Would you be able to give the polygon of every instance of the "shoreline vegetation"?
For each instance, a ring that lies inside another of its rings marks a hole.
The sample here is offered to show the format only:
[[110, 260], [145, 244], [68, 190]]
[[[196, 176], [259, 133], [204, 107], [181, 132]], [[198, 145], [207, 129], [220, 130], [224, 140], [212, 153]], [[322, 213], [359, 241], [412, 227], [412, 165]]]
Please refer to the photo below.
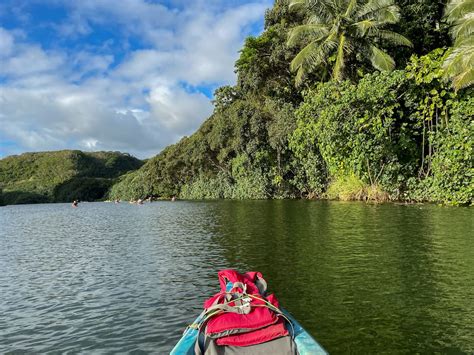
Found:
[[[259, 36], [247, 38], [235, 66], [237, 81], [236, 85], [219, 87], [214, 94], [214, 111], [195, 133], [166, 148], [155, 157], [108, 176], [91, 175], [87, 183], [101, 185], [106, 192], [100, 199], [136, 200], [149, 198], [214, 199], [286, 199], [291, 198], [442, 203], [450, 205], [472, 205], [474, 200], [474, 98], [473, 94], [474, 72], [474, 2], [466, 0], [452, 0], [446, 5], [428, 0], [334, 0], [276, 0], [273, 7], [266, 12], [264, 30]], [[1, 186], [4, 200], [14, 183], [29, 192], [44, 192], [42, 187], [31, 188], [23, 178], [5, 174], [5, 162], [18, 156], [0, 159]], [[63, 199], [72, 195], [73, 189], [64, 188]], [[45, 189], [48, 198], [56, 199], [52, 190]]]
[[10, 156], [0, 160], [0, 204], [15, 204], [61, 202], [70, 202], [74, 200], [89, 201], [102, 200], [106, 197], [110, 188], [117, 180], [119, 176], [129, 171], [137, 169], [143, 165], [142, 161], [125, 153], [115, 152], [84, 152], [76, 150], [64, 150], [60, 151], [27, 153], [19, 155]]

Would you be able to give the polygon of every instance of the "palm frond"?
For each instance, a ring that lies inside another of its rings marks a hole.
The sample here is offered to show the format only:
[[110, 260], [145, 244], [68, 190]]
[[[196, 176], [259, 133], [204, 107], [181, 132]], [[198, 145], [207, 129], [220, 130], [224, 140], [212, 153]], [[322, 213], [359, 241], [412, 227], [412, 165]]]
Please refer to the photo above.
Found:
[[395, 5], [394, 5], [381, 9], [375, 13], [373, 13], [374, 16], [377, 21], [380, 25], [383, 24], [393, 24], [397, 23], [400, 19], [401, 16], [399, 7]]
[[454, 76], [468, 68], [474, 68], [474, 46], [460, 46], [453, 49], [443, 64], [443, 68], [448, 76]]
[[295, 77], [295, 83], [297, 87], [300, 86], [306, 75], [306, 73], [303, 66], [301, 66], [297, 71], [297, 73]]
[[346, 36], [345, 34], [344, 50], [346, 55], [349, 55], [353, 53], [355, 49], [358, 49], [358, 45], [357, 45], [351, 36]]
[[311, 60], [308, 66], [312, 68], [312, 69], [316, 69], [319, 65], [323, 64], [327, 65], [328, 64], [328, 60], [331, 55], [331, 54], [337, 47], [337, 42], [335, 42], [331, 39], [329, 37], [323, 42], [322, 42], [318, 48], [318, 50], [311, 53]]
[[392, 70], [395, 64], [392, 58], [382, 50], [374, 46], [377, 40], [383, 40], [396, 45], [412, 46], [411, 42], [401, 35], [391, 31], [382, 30], [384, 25], [397, 22], [400, 17], [399, 7], [395, 5], [395, 0], [291, 0], [292, 6], [301, 6], [308, 14], [307, 21], [305, 25], [295, 27], [290, 33], [288, 39], [288, 44], [292, 45], [306, 41], [311, 41], [294, 58], [290, 65], [292, 72], [297, 72], [297, 82], [307, 73], [318, 69], [323, 65], [331, 64], [332, 78], [340, 81], [344, 75], [344, 71], [348, 58], [353, 59], [356, 63], [362, 60], [371, 61], [374, 68], [381, 70]]
[[459, 90], [470, 86], [474, 84], [474, 70], [470, 69], [465, 71], [454, 77], [452, 83], [455, 90], [455, 91], [459, 91]]
[[341, 34], [336, 58], [336, 62], [335, 62], [332, 75], [333, 79], [338, 80], [336, 81], [341, 81], [343, 77], [343, 72], [345, 64], [344, 61], [344, 56], [345, 42], [346, 38], [345, 38], [344, 34]]
[[413, 46], [412, 42], [408, 39], [402, 35], [392, 31], [386, 30], [379, 30], [375, 33], [374, 33], [373, 37], [377, 37], [385, 40], [391, 43], [391, 44], [405, 46], [412, 48]]
[[291, 0], [288, 5], [290, 10], [296, 11], [302, 8], [306, 5], [306, 1], [304, 0]]
[[381, 71], [390, 71], [394, 69], [395, 65], [395, 63], [392, 57], [382, 50], [373, 45], [371, 45], [371, 53], [372, 51], [371, 59], [371, 63], [373, 67]]
[[457, 40], [458, 39], [468, 38], [474, 34], [474, 12], [471, 12], [466, 14], [456, 22], [455, 26], [450, 31], [453, 38]]
[[[452, 80], [453, 86], [456, 91], [463, 88], [464, 88], [473, 84], [472, 79], [474, 75], [474, 45], [472, 45], [474, 40], [471, 37], [470, 41], [470, 45], [465, 45], [454, 48], [443, 64], [443, 69], [445, 70], [446, 76]], [[464, 42], [468, 43], [469, 41]]]
[[470, 36], [465, 38], [460, 38], [456, 41], [455, 48], [463, 47], [466, 48], [470, 47], [474, 49], [474, 36]]
[[314, 52], [319, 48], [317, 43], [313, 42], [311, 42], [300, 51], [294, 58], [291, 62], [290, 65], [290, 69], [293, 73], [294, 72], [300, 69], [305, 63], [307, 61], [315, 55], [311, 53]]
[[371, 0], [367, 2], [367, 3], [360, 7], [359, 11], [357, 11], [357, 18], [364, 18], [365, 16], [373, 14], [380, 11], [380, 10], [388, 8], [392, 6], [394, 6], [394, 0]]
[[324, 24], [328, 25], [329, 22], [331, 22], [331, 17], [326, 14], [313, 14], [308, 18], [307, 23], [310, 24]]
[[323, 40], [314, 41], [309, 44], [301, 51], [297, 54], [290, 64], [290, 69], [295, 72], [299, 67], [303, 65], [309, 68], [315, 68], [322, 64], [327, 64], [327, 62], [331, 52], [333, 52], [337, 47], [338, 43], [334, 39], [334, 34], [331, 34]]
[[315, 8], [319, 8], [320, 12], [324, 12], [333, 16], [331, 17], [336, 17], [333, 15], [339, 14], [340, 6], [340, 0], [317, 0], [312, 2], [314, 3], [313, 9]]
[[296, 86], [299, 86], [304, 78], [306, 74], [309, 70], [313, 70], [322, 65], [326, 64], [332, 50], [332, 41], [325, 39], [327, 40], [319, 45], [313, 42], [306, 46], [292, 61], [290, 65], [291, 72], [297, 72], [295, 79]]
[[349, 2], [347, 6], [346, 10], [344, 14], [345, 17], [348, 17], [352, 15], [357, 6], [357, 0], [349, 0]]
[[338, 37], [338, 33], [334, 27], [322, 43], [322, 45], [326, 46], [329, 48], [333, 49], [337, 48], [339, 42], [337, 38]]
[[375, 21], [368, 19], [364, 19], [353, 24], [356, 28], [356, 30], [359, 35], [359, 36], [364, 37], [370, 29], [376, 27], [377, 23]]
[[453, 87], [456, 91], [474, 84], [473, 76], [474, 76], [474, 0], [450, 0], [446, 7], [445, 18], [452, 26], [450, 33], [454, 40], [454, 46], [451, 52], [444, 62], [443, 67], [446, 76], [452, 80]]
[[328, 33], [328, 29], [326, 25], [320, 24], [307, 24], [303, 25], [297, 26], [291, 29], [288, 36], [287, 45], [291, 46], [295, 45], [298, 41], [306, 35], [311, 36], [318, 36], [316, 37], [326, 36]]
[[[338, 15], [338, 9], [335, 3], [335, 0], [306, 0], [305, 6], [307, 11], [312, 14], [316, 14], [324, 18], [334, 18], [337, 13]], [[336, 0], [337, 3], [340, 0]]]
[[456, 22], [465, 15], [471, 12], [474, 12], [474, 1], [470, 0], [450, 0], [446, 6], [445, 14], [446, 20], [450, 23], [454, 23]]

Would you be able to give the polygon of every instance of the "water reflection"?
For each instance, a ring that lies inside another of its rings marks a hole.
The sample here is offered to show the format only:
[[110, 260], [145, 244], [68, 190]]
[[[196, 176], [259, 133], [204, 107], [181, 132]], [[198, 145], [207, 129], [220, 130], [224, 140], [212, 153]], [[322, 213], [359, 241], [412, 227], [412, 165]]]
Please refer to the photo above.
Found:
[[464, 352], [472, 351], [474, 333], [472, 315], [474, 310], [473, 301], [474, 248], [472, 240], [472, 210], [441, 208], [434, 206], [377, 205], [299, 201], [220, 202], [217, 215], [220, 222], [213, 231], [215, 241], [221, 244], [230, 263], [244, 270], [255, 269], [261, 270], [288, 309], [332, 352], [396, 353], [429, 352], [433, 351]]
[[473, 210], [466, 208], [443, 208], [431, 206], [375, 205], [303, 201], [227, 201], [193, 202], [180, 201], [175, 203], [163, 202], [142, 205], [90, 203], [73, 210], [68, 204], [2, 207], [0, 213], [0, 351], [58, 352], [77, 351], [167, 353], [179, 337], [183, 329], [198, 313], [204, 299], [218, 289], [216, 274], [219, 269], [260, 270], [280, 300], [331, 353], [429, 353], [434, 352], [469, 353], [474, 351], [474, 273]]

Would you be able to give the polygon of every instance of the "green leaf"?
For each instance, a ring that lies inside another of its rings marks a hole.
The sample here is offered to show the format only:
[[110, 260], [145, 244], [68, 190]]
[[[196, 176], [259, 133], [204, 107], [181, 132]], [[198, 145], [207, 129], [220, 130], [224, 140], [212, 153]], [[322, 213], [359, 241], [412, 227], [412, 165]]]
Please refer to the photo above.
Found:
[[380, 30], [372, 37], [378, 37], [386, 40], [392, 44], [406, 46], [412, 48], [413, 48], [413, 45], [411, 41], [405, 37], [404, 36], [392, 31], [384, 30]]
[[372, 65], [377, 69], [381, 71], [391, 71], [395, 68], [395, 63], [391, 56], [389, 55], [385, 52], [373, 45], [371, 47], [372, 52], [371, 61]]

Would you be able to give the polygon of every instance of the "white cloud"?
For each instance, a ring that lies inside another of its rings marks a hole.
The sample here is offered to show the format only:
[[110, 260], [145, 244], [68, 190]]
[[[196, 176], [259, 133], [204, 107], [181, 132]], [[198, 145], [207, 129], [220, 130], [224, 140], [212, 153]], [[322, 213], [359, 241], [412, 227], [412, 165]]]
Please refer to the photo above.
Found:
[[150, 114], [152, 119], [160, 118], [158, 121], [164, 129], [177, 136], [188, 135], [194, 131], [206, 116], [210, 115], [211, 111], [208, 98], [200, 93], [188, 93], [182, 88], [163, 87], [155, 87], [150, 93], [147, 100], [150, 105]]
[[[54, 24], [60, 35], [67, 39], [72, 36], [93, 35], [94, 26], [119, 26], [121, 34], [115, 38], [105, 39], [102, 44], [91, 45], [85, 43], [77, 50], [57, 45], [52, 49], [45, 49], [41, 44], [28, 42], [20, 30], [11, 31], [0, 28], [0, 65], [0, 136], [14, 142], [24, 151], [76, 148], [88, 150], [121, 150], [144, 157], [156, 154], [167, 145], [176, 142], [181, 136], [190, 134], [213, 112], [210, 100], [203, 93], [186, 90], [182, 84], [198, 86], [229, 84], [234, 81], [233, 65], [246, 35], [250, 34], [250, 26], [261, 20], [268, 2], [247, 4], [225, 9], [222, 2], [195, 2], [179, 10], [141, 0], [124, 0], [118, 3], [111, 0], [87, 0], [78, 2], [68, 2], [70, 23]], [[129, 42], [130, 36], [138, 36], [146, 45], [120, 54], [121, 62], [117, 64], [117, 53], [108, 50], [113, 41]], [[13, 147], [11, 153], [16, 152], [17, 147]]]
[[56, 69], [64, 64], [65, 58], [63, 54], [51, 52], [47, 53], [38, 46], [34, 45], [16, 45], [14, 51], [12, 50], [11, 56], [2, 60], [2, 64], [0, 67], [0, 75], [2, 74], [11, 77], [19, 77], [35, 75], [56, 70]]
[[10, 55], [13, 47], [13, 42], [14, 40], [12, 35], [7, 31], [2, 28], [0, 28], [0, 56], [1, 56], [5, 57]]
[[234, 79], [233, 66], [238, 54], [238, 50], [241, 48], [245, 32], [250, 32], [247, 27], [262, 17], [266, 6], [259, 4], [250, 4], [214, 14], [205, 14], [188, 23], [181, 34], [184, 52], [193, 54], [192, 62], [183, 55], [177, 58], [180, 65], [181, 75], [192, 84], [196, 84], [203, 82], [223, 81], [228, 82]]
[[105, 72], [114, 61], [113, 55], [98, 55], [85, 51], [81, 51], [75, 54], [71, 59], [71, 64], [78, 69], [80, 73], [95, 72]]

